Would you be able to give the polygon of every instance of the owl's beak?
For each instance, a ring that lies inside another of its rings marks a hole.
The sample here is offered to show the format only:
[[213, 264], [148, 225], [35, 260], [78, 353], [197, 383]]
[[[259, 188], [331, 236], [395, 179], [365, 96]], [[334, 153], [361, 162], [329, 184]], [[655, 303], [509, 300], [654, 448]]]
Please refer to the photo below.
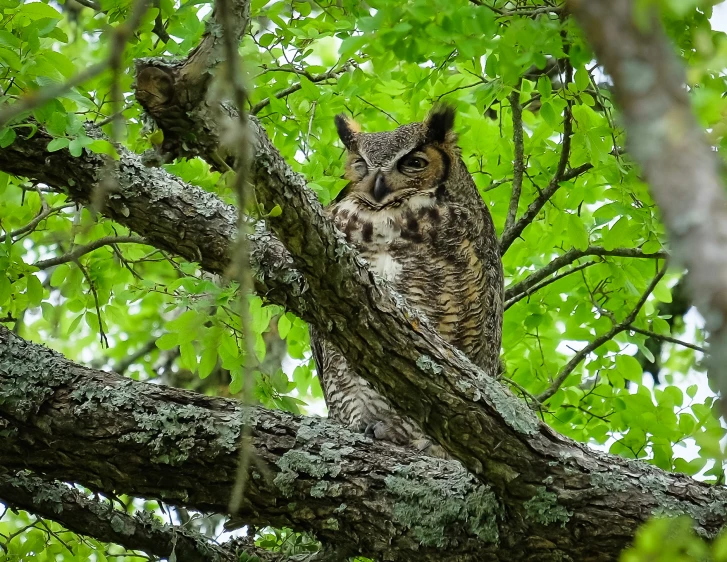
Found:
[[374, 198], [377, 202], [381, 202], [383, 199], [390, 191], [384, 177], [382, 173], [379, 172], [375, 179], [374, 190], [373, 194]]

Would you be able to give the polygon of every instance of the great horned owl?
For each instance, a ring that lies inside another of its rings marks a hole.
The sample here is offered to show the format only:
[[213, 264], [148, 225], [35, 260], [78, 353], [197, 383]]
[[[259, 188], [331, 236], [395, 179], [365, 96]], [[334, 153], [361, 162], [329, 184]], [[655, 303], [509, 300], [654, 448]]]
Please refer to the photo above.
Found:
[[[461, 157], [453, 127], [455, 113], [449, 106], [433, 109], [424, 122], [408, 124], [390, 132], [362, 133], [358, 124], [342, 115], [335, 118], [338, 133], [348, 152], [345, 177], [350, 182], [327, 209], [328, 215], [368, 262], [372, 270], [383, 278], [413, 306], [423, 312], [431, 326], [437, 329], [443, 338], [460, 349], [474, 362], [491, 373], [498, 365], [503, 309], [503, 273], [497, 238], [492, 219]], [[357, 430], [372, 433], [375, 437], [409, 445], [437, 454], [413, 422], [396, 414], [386, 400], [370, 386], [332, 345], [318, 337], [312, 329], [311, 336], [313, 351], [330, 417]]]

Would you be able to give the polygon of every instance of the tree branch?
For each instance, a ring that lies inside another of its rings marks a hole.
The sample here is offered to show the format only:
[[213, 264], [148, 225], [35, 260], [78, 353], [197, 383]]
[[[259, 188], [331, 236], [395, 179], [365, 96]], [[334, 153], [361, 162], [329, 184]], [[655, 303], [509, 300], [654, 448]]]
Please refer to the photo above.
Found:
[[[351, 63], [347, 62], [337, 70], [335, 67], [324, 73], [316, 75], [312, 75], [305, 73], [306, 78], [312, 82], [316, 83], [341, 76], [351, 68]], [[277, 99], [281, 99], [300, 90], [302, 86], [300, 82], [293, 84], [278, 92], [273, 96]], [[259, 112], [270, 104], [270, 98], [266, 98], [254, 104], [248, 112], [252, 115], [257, 115]], [[267, 69], [270, 70], [279, 70], [277, 69]]]
[[684, 71], [661, 25], [658, 14], [652, 10], [637, 22], [634, 18], [634, 3], [630, 0], [573, 0], [569, 4], [591, 43], [600, 61], [613, 79], [615, 98], [621, 108], [632, 154], [643, 170], [668, 232], [674, 257], [689, 270], [688, 283], [695, 304], [705, 319], [712, 352], [707, 371], [721, 393], [723, 416], [727, 415], [727, 254], [727, 200], [720, 176], [718, 160], [706, 141], [704, 131], [694, 117], [685, 85]]
[[581, 264], [570, 269], [551, 278], [545, 280], [518, 294], [506, 302], [504, 307], [505, 311], [522, 299], [531, 295], [543, 288], [561, 279], [586, 268], [599, 263], [598, 261], [588, 261], [587, 263]]
[[[655, 511], [689, 513], [708, 534], [717, 534], [725, 522], [710, 506], [727, 502], [727, 490], [695, 481], [683, 475], [670, 474], [648, 465], [593, 451], [542, 428], [542, 440], [532, 440], [525, 464], [511, 458], [510, 482], [517, 494], [480, 483], [454, 462], [422, 457], [415, 452], [357, 435], [325, 419], [300, 417], [260, 408], [243, 409], [238, 402], [130, 380], [111, 373], [84, 368], [41, 346], [26, 342], [0, 327], [0, 428], [6, 436], [0, 454], [0, 465], [10, 470], [29, 469], [56, 479], [78, 482], [102, 493], [150, 497], [204, 511], [225, 512], [237, 460], [237, 439], [243, 414], [251, 423], [255, 460], [241, 516], [248, 524], [285, 526], [316, 533], [320, 540], [345, 547], [347, 551], [391, 560], [512, 561], [536, 559], [551, 562], [568, 557], [586, 562], [614, 560], [639, 524]], [[542, 465], [549, 466], [548, 473], [539, 472]], [[547, 490], [564, 490], [560, 495]]]
[[524, 296], [533, 292], [533, 287], [562, 268], [584, 257], [593, 256], [601, 256], [624, 257], [643, 259], [666, 259], [669, 255], [665, 252], [658, 252], [651, 254], [645, 254], [641, 249], [623, 248], [617, 248], [610, 250], [597, 246], [591, 246], [584, 250], [573, 248], [562, 255], [554, 259], [547, 265], [537, 270], [521, 281], [505, 289], [505, 297], [506, 301], [518, 300]]
[[631, 325], [646, 301], [666, 272], [667, 267], [666, 263], [663, 267], [652, 280], [647, 288], [640, 298], [638, 302], [626, 318], [621, 322], [613, 325], [609, 331], [596, 338], [589, 344], [577, 352], [574, 356], [561, 371], [547, 389], [535, 398], [541, 403], [553, 396], [572, 372], [588, 355], [620, 333], [630, 328]]
[[321, 541], [346, 547], [351, 555], [360, 553], [387, 560], [432, 560], [474, 561], [497, 548], [499, 504], [490, 489], [469, 476], [456, 462], [419, 457], [418, 452], [367, 439], [322, 418], [307, 418], [261, 408], [245, 408], [238, 402], [126, 379], [112, 373], [84, 368], [41, 346], [28, 343], [0, 327], [0, 429], [5, 435], [0, 454], [0, 466], [10, 469], [29, 469], [59, 480], [77, 482], [95, 491], [152, 498], [206, 512], [226, 512], [238, 458], [238, 439], [243, 417], [251, 426], [254, 460], [240, 516], [248, 524], [284, 526], [315, 533]]
[[15, 509], [21, 509], [61, 524], [68, 529], [79, 534], [91, 536], [101, 541], [119, 544], [131, 550], [138, 550], [167, 559], [173, 552], [179, 562], [234, 562], [238, 560], [234, 552], [210, 542], [203, 536], [183, 528], [164, 524], [148, 512], [144, 511], [132, 516], [113, 508], [112, 502], [103, 502], [83, 494], [79, 490], [59, 482], [47, 481], [26, 471], [10, 471], [0, 474], [0, 500], [6, 505]]
[[707, 350], [703, 347], [668, 336], [656, 333], [652, 331], [639, 328], [632, 324], [627, 327], [628, 330], [659, 340], [689, 348], [702, 353], [707, 353]]
[[512, 192], [504, 228], [504, 232], [511, 230], [516, 219], [522, 186], [524, 172], [525, 168], [524, 157], [523, 127], [522, 118], [522, 107], [520, 103], [520, 94], [519, 90], [520, 84], [514, 89], [508, 98], [510, 102], [512, 116], [514, 152], [513, 169]]
[[[549, 184], [531, 204], [519, 220], [504, 230], [500, 241], [501, 255], [505, 254], [513, 242], [520, 236], [523, 231], [535, 218], [543, 207], [552, 197], [560, 187], [561, 182], [566, 181], [566, 174], [575, 177], [579, 174], [574, 170], [566, 171], [568, 161], [570, 157], [572, 130], [572, 116], [571, 109], [572, 101], [569, 99], [563, 113], [563, 138], [560, 157], [555, 174]], [[572, 69], [567, 61], [565, 86], [571, 79]]]
[[41, 270], [45, 269], [65, 263], [77, 260], [84, 255], [94, 251], [104, 246], [124, 243], [147, 244], [144, 238], [136, 236], [107, 236], [81, 246], [77, 246], [70, 252], [66, 254], [34, 263], [33, 266]]

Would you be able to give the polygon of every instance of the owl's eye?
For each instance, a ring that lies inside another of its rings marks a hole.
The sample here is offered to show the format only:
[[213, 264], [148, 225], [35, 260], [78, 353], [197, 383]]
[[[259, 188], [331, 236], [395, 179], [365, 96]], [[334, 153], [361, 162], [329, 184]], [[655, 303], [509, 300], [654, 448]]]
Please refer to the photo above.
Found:
[[360, 158], [355, 160], [352, 164], [353, 167], [356, 172], [363, 175], [368, 171], [368, 168], [366, 163], [364, 159]]
[[403, 168], [414, 171], [418, 171], [423, 169], [427, 167], [429, 163], [425, 158], [417, 156], [405, 156], [400, 162], [400, 166]]

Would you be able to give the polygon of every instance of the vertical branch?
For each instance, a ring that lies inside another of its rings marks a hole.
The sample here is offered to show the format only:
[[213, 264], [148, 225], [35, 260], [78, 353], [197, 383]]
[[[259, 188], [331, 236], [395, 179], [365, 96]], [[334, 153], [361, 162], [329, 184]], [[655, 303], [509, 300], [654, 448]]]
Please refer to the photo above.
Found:
[[[563, 138], [559, 160], [556, 170], [549, 184], [528, 207], [520, 219], [511, 223], [509, 228], [504, 229], [500, 243], [500, 250], [503, 255], [516, 239], [521, 235], [523, 231], [535, 218], [543, 207], [552, 197], [560, 187], [560, 183], [568, 176], [567, 169], [571, 148], [571, 138], [573, 133], [572, 122], [572, 100], [566, 100], [566, 106], [563, 112]], [[565, 71], [564, 92], [567, 91], [566, 85], [572, 80], [572, 67], [567, 59], [565, 65]], [[508, 219], [512, 210], [512, 200], [511, 200]]]
[[513, 130], [514, 153], [512, 191], [509, 207], [503, 231], [509, 231], [515, 222], [520, 198], [525, 167], [524, 162], [524, 145], [523, 136], [522, 107], [520, 103], [520, 84], [519, 84], [508, 97], [511, 106]]
[[[241, 61], [238, 53], [239, 37], [239, 30], [235, 28], [231, 0], [217, 0], [216, 5], [218, 11], [217, 19], [222, 25], [226, 80], [232, 89], [233, 99], [238, 111], [238, 123], [235, 131], [233, 131], [234, 145], [238, 147], [236, 158], [236, 173], [234, 186], [238, 201], [238, 231], [235, 256], [233, 264], [239, 285], [240, 297], [240, 315], [244, 346], [243, 383], [243, 402], [247, 405], [252, 404], [252, 369], [255, 358], [254, 338], [248, 298], [254, 292], [254, 283], [250, 266], [250, 250], [248, 237], [251, 233], [250, 222], [245, 212], [253, 207], [252, 187], [248, 180], [250, 163], [251, 141], [245, 107], [248, 95], [239, 72]], [[252, 450], [250, 424], [243, 420], [239, 461], [234, 485], [230, 497], [229, 510], [233, 515], [240, 510], [247, 481]], [[247, 17], [242, 28], [247, 27]]]
[[706, 140], [704, 130], [694, 117], [685, 85], [686, 79], [683, 67], [663, 29], [657, 11], [643, 14], [637, 23], [634, 17], [634, 0], [570, 0], [569, 6], [583, 28], [598, 57], [613, 81], [615, 98], [621, 109], [631, 152], [642, 168], [667, 230], [674, 255], [688, 270], [688, 285], [695, 304], [705, 319], [710, 341], [709, 375], [722, 397], [722, 415], [727, 418], [727, 252], [727, 198], [720, 175], [718, 159]]

